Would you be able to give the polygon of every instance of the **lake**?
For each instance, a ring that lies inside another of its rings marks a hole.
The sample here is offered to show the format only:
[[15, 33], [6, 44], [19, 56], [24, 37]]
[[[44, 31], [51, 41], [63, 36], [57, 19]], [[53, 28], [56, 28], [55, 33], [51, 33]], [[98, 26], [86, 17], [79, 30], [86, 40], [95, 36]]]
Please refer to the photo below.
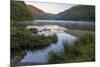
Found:
[[25, 23], [29, 25], [40, 25], [38, 26], [45, 25], [58, 25], [71, 29], [76, 29], [85, 30], [94, 31], [95, 27], [95, 22], [93, 21], [72, 21], [58, 20], [36, 20], [32, 21], [23, 21], [23, 23]]
[[[51, 45], [43, 49], [39, 49], [34, 51], [30, 51], [30, 50], [26, 52], [26, 53], [22, 59], [21, 59], [19, 63], [23, 63], [21, 64], [26, 63], [24, 64], [30, 63], [45, 64], [47, 64], [50, 57], [50, 52], [54, 52], [57, 53], [65, 51], [64, 50], [64, 46], [63, 45], [66, 41], [70, 46], [73, 42], [74, 44], [74, 41], [78, 40], [78, 38], [72, 35], [65, 32], [64, 30], [67, 29], [65, 30], [78, 28], [82, 29], [91, 30], [92, 27], [94, 30], [95, 24], [94, 22], [79, 21], [69, 21], [55, 20], [37, 20], [33, 21], [25, 21], [23, 22], [27, 24], [27, 26], [34, 26], [32, 25], [37, 26], [42, 26], [38, 28], [43, 28], [44, 26], [51, 29], [51, 32], [48, 33], [55, 33], [54, 32], [54, 30], [56, 34], [58, 39], [57, 43], [53, 44], [55, 43], [49, 44]], [[46, 34], [47, 34], [47, 32], [45, 33], [45, 31], [43, 31], [45, 35]], [[62, 28], [63, 29], [58, 29], [58, 28]], [[55, 28], [56, 25], [56, 30]], [[50, 27], [51, 26], [53, 27]], [[60, 31], [62, 32], [59, 32]]]

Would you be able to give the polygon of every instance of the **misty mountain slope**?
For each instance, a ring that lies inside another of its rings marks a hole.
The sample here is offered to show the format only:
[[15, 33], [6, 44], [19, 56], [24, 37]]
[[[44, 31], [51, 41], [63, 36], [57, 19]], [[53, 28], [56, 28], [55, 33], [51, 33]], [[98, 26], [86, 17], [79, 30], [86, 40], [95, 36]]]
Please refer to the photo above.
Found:
[[88, 21], [95, 21], [95, 6], [85, 5], [80, 5], [74, 6], [69, 9], [62, 12], [58, 14], [53, 14], [47, 13], [42, 10], [38, 8], [33, 6], [34, 5], [27, 5], [23, 2], [25, 1], [14, 1], [12, 0], [11, 3], [11, 19], [14, 20], [18, 21], [29, 20], [39, 19], [40, 20], [80, 20], [85, 21], [83, 20]]
[[30, 12], [29, 12], [27, 7], [25, 3], [23, 2], [25, 1], [15, 1], [11, 0], [11, 20], [20, 21], [29, 20], [33, 20], [34, 18]]
[[94, 21], [95, 19], [95, 6], [85, 5], [76, 5], [78, 6], [73, 6], [73, 7], [67, 10], [65, 10], [65, 11], [60, 13], [55, 16], [55, 19], [62, 20], [81, 20], [90, 21]]

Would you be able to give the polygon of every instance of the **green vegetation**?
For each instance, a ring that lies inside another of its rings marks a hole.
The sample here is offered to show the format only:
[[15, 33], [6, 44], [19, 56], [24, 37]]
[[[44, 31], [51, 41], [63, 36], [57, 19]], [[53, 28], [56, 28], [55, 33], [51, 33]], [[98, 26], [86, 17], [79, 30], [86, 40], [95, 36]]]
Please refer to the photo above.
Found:
[[78, 6], [74, 6], [71, 8], [70, 9], [58, 14], [59, 15], [63, 15], [59, 18], [57, 19], [66, 20], [80, 20], [91, 21], [95, 21], [95, 6], [85, 5], [76, 5]]
[[11, 65], [17, 65], [15, 64], [21, 61], [19, 60], [21, 60], [26, 56], [27, 52], [26, 50], [21, 50], [23, 51], [11, 51], [13, 52], [10, 57], [11, 57]]
[[41, 36], [34, 34], [32, 36], [32, 31], [26, 29], [26, 27], [27, 25], [23, 23], [22, 23], [18, 21], [23, 21], [28, 20], [26, 21], [31, 20], [33, 20], [34, 17], [32, 15], [28, 10], [24, 2], [25, 1], [15, 1], [11, 0], [11, 50], [22, 50], [31, 49], [35, 50], [33, 49], [43, 48], [50, 45], [52, 43], [56, 43], [57, 41], [57, 36], [56, 35], [52, 36], [44, 37], [46, 36]]
[[51, 53], [51, 59], [50, 57], [49, 62], [50, 64], [54, 63], [52, 64], [59, 63], [64, 63], [79, 62], [84, 62], [95, 61], [95, 40], [93, 39], [95, 39], [93, 35], [88, 34], [88, 35], [83, 36], [80, 40], [73, 45], [71, 45], [71, 46], [66, 43], [64, 45], [64, 52], [58, 53], [60, 54], [58, 54], [53, 53], [55, 52]]
[[25, 52], [24, 56], [26, 53], [25, 51], [28, 50], [34, 50], [47, 47], [48, 46], [52, 43], [56, 43], [57, 41], [57, 37], [56, 35], [52, 36], [44, 37], [46, 36], [39, 36], [35, 34], [36, 35], [32, 35], [32, 31], [26, 29], [26, 27], [27, 25], [23, 23], [22, 23], [18, 21], [33, 20], [35, 17], [29, 12], [28, 12], [27, 8], [23, 1], [11, 1], [11, 31], [10, 31], [11, 33], [10, 38], [11, 36], [10, 42], [11, 40], [11, 64], [15, 64], [15, 63], [20, 61], [23, 57], [19, 57], [24, 55], [23, 54], [24, 53], [19, 53], [23, 51], [24, 52]]
[[[51, 36], [47, 36], [47, 37], [43, 35], [42, 36], [35, 34], [32, 33], [35, 32], [27, 29], [26, 28], [27, 25], [23, 23], [18, 22], [21, 21], [32, 20], [36, 18], [41, 18], [43, 15], [40, 16], [40, 15], [33, 14], [28, 10], [26, 5], [25, 5], [24, 1], [15, 1], [11, 0], [11, 32], [10, 30], [11, 34], [11, 60], [12, 58], [11, 62], [15, 61], [15, 63], [19, 61], [26, 55], [26, 51], [29, 50], [34, 50], [47, 47], [48, 46], [52, 43], [56, 43], [57, 41], [57, 36], [55, 35]], [[95, 44], [94, 37], [93, 35], [85, 35], [87, 36], [83, 36], [83, 38], [79, 39], [79, 41], [74, 44], [75, 45], [69, 46], [66, 42], [64, 45], [64, 52], [58, 53], [60, 54], [51, 53], [51, 58], [49, 59], [50, 63], [56, 63], [75, 62], [90, 61], [94, 61], [95, 59], [95, 47], [94, 42]], [[61, 19], [63, 18], [65, 20], [74, 20], [72, 19], [77, 20], [93, 20], [94, 22], [95, 18], [95, 13], [94, 9], [95, 10], [94, 6], [78, 6], [80, 5], [73, 7], [74, 9], [71, 8]], [[16, 60], [16, 56], [18, 56], [17, 58], [18, 58], [21, 58], [19, 59], [17, 59]], [[22, 58], [19, 57], [24, 54], [22, 57]], [[78, 25], [77, 28], [79, 28]], [[21, 51], [23, 52], [20, 52]]]
[[[68, 24], [70, 25], [65, 25], [65, 27], [71, 30], [77, 30], [90, 31], [95, 31], [95, 24], [96, 23], [92, 22], [89, 24], [70, 24], [72, 25]], [[89, 22], [88, 21], [88, 23], [89, 23]]]
[[34, 18], [28, 10], [27, 6], [25, 5], [24, 1], [15, 1], [11, 0], [11, 20], [18, 21], [32, 20], [34, 19]]
[[12, 22], [12, 25], [15, 25], [11, 27], [11, 48], [14, 49], [18, 49], [16, 50], [20, 49], [18, 50], [24, 49], [22, 50], [29, 49], [34, 49], [32, 50], [39, 48], [43, 48], [50, 45], [52, 43], [56, 43], [57, 41], [57, 36], [56, 35], [52, 36], [48, 36], [33, 34], [32, 36], [32, 32], [29, 30], [27, 30], [25, 25], [23, 24], [19, 24], [16, 22]]
[[26, 30], [26, 25], [25, 24], [12, 21], [11, 24], [11, 41], [10, 39], [11, 43], [11, 64], [16, 64], [17, 63], [22, 59], [23, 59], [26, 54], [27, 49], [28, 50], [32, 50], [33, 51], [37, 49], [41, 49], [46, 47], [50, 45], [52, 43], [56, 43], [57, 41], [57, 36], [56, 35], [52, 36], [48, 36], [48, 37], [36, 35], [37, 34], [32, 35], [32, 31], [31, 31], [27, 29]]

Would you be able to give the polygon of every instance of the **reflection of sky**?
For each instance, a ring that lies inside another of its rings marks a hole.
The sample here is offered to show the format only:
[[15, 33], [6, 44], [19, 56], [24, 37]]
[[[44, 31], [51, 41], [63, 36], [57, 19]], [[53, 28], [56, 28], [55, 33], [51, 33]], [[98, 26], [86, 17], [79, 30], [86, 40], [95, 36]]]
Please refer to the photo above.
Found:
[[69, 4], [59, 3], [48, 3], [38, 2], [26, 1], [24, 2], [27, 4], [32, 5], [44, 11], [45, 12], [49, 13], [56, 14], [70, 8], [70, 7], [75, 6], [73, 4]]

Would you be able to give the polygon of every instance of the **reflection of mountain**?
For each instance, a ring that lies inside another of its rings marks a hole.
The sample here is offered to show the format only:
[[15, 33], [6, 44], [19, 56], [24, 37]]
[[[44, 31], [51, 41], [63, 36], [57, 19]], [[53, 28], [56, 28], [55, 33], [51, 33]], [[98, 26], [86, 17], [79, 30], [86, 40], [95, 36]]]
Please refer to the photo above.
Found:
[[94, 21], [95, 19], [95, 6], [83, 5], [79, 5], [75, 6], [67, 10], [65, 10], [65, 11], [58, 14], [57, 14], [55, 19], [64, 20], [81, 20]]

